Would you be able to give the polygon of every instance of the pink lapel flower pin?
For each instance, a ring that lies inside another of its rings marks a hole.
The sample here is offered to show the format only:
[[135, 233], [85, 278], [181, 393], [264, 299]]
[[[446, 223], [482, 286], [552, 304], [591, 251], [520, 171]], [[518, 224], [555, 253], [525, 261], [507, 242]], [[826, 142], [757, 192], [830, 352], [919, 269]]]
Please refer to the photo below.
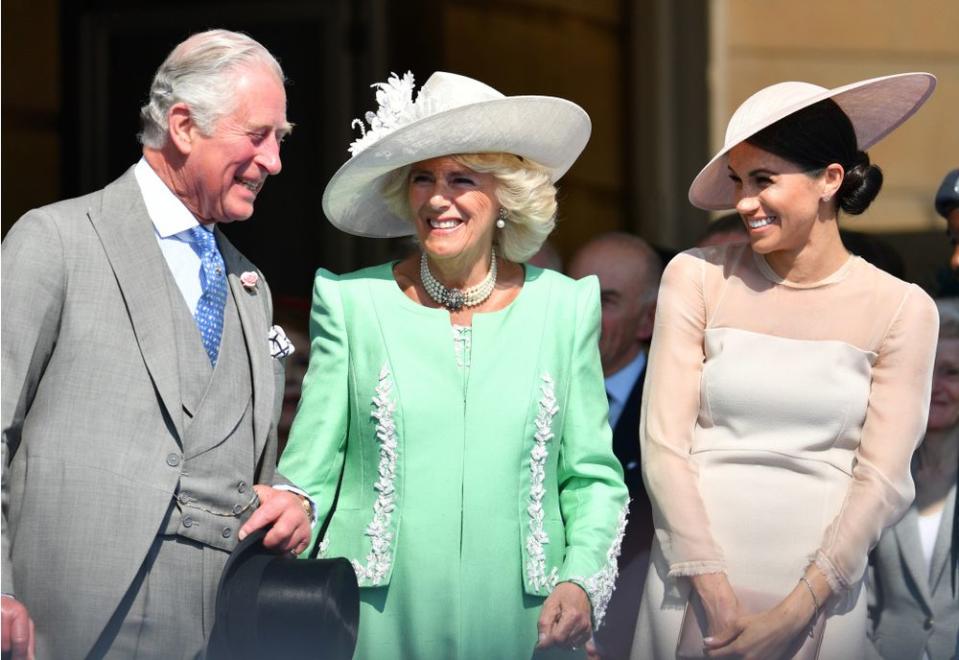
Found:
[[259, 278], [257, 272], [247, 271], [240, 274], [240, 281], [243, 286], [248, 290], [252, 290], [256, 288]]

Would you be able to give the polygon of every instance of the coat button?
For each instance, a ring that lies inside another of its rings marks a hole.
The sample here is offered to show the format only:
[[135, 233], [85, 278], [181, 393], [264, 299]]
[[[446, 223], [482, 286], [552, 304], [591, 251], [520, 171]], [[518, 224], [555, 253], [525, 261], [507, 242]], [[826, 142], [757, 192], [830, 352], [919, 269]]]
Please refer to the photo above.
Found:
[[181, 504], [186, 504], [191, 501], [191, 497], [188, 492], [184, 491], [179, 494], [177, 498]]
[[924, 622], [923, 626], [924, 630], [928, 630], [927, 631], [932, 629], [935, 623], [934, 619], [932, 617], [928, 617]]
[[227, 527], [222, 529], [222, 537], [225, 538], [230, 538], [232, 534], [232, 530]]
[[166, 462], [169, 466], [174, 467], [178, 466], [180, 462], [180, 457], [174, 453], [170, 453], [166, 458]]
[[244, 509], [243, 505], [237, 504], [235, 505], [234, 505], [232, 510], [234, 515], [239, 515]]
[[245, 493], [247, 489], [247, 485], [244, 481], [240, 481], [237, 486], [237, 489], [239, 493]]
[[189, 516], [185, 516], [182, 520], [182, 525], [187, 528], [193, 527], [194, 521], [192, 517], [188, 515]]

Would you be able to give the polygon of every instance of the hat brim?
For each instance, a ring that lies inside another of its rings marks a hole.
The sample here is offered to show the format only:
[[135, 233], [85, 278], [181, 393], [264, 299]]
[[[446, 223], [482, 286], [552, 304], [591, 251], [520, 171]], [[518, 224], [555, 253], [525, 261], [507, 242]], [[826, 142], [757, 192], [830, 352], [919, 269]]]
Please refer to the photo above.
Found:
[[727, 172], [727, 157], [730, 150], [759, 131], [796, 112], [831, 97], [842, 109], [852, 122], [860, 150], [866, 150], [878, 142], [914, 114], [935, 90], [936, 78], [930, 73], [918, 72], [892, 75], [860, 81], [811, 95], [787, 105], [755, 122], [735, 136], [728, 136], [724, 146], [697, 175], [690, 186], [688, 197], [692, 205], [707, 210], [725, 210], [734, 208], [736, 204], [734, 185]]
[[383, 200], [382, 187], [385, 175], [401, 167], [432, 158], [460, 154], [485, 153], [509, 153], [536, 161], [548, 169], [554, 183], [568, 170], [585, 147], [591, 131], [591, 122], [586, 112], [576, 104], [561, 98], [544, 96], [516, 96], [468, 104], [432, 115], [406, 125], [385, 136], [351, 158], [333, 175], [324, 192], [322, 203], [325, 215], [333, 225], [345, 232], [361, 236], [387, 238], [414, 234], [413, 225], [391, 212]]
[[274, 656], [288, 658], [326, 657], [339, 659], [353, 657], [359, 613], [359, 594], [356, 576], [350, 562], [343, 558], [329, 559], [296, 559], [289, 555], [279, 555], [263, 547], [262, 542], [267, 530], [262, 527], [240, 541], [226, 562], [217, 590], [215, 619], [207, 656], [213, 660], [242, 660]]

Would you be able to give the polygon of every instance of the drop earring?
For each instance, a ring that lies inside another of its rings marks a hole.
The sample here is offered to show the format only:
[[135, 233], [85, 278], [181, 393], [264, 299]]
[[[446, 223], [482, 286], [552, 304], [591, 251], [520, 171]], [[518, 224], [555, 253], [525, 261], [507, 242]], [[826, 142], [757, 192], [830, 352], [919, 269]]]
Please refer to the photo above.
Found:
[[501, 229], [505, 228], [506, 222], [508, 218], [509, 213], [506, 208], [500, 207], [498, 214], [498, 218], [495, 223], [497, 228]]

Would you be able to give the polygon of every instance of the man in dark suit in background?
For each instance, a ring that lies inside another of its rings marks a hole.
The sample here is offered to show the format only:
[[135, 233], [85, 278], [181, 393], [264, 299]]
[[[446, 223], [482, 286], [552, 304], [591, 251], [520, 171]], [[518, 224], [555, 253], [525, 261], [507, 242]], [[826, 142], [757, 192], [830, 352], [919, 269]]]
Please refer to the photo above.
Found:
[[610, 424], [613, 429], [613, 448], [623, 467], [625, 480], [632, 500], [619, 563], [620, 574], [608, 609], [605, 624], [595, 635], [595, 652], [605, 659], [628, 658], [641, 595], [645, 580], [653, 531], [651, 508], [643, 483], [638, 435], [641, 403], [649, 342], [652, 334], [657, 292], [663, 268], [661, 258], [644, 240], [630, 234], [616, 232], [600, 235], [579, 249], [571, 261], [569, 275], [574, 278], [595, 274], [600, 280], [602, 312], [600, 351], [610, 409]]

